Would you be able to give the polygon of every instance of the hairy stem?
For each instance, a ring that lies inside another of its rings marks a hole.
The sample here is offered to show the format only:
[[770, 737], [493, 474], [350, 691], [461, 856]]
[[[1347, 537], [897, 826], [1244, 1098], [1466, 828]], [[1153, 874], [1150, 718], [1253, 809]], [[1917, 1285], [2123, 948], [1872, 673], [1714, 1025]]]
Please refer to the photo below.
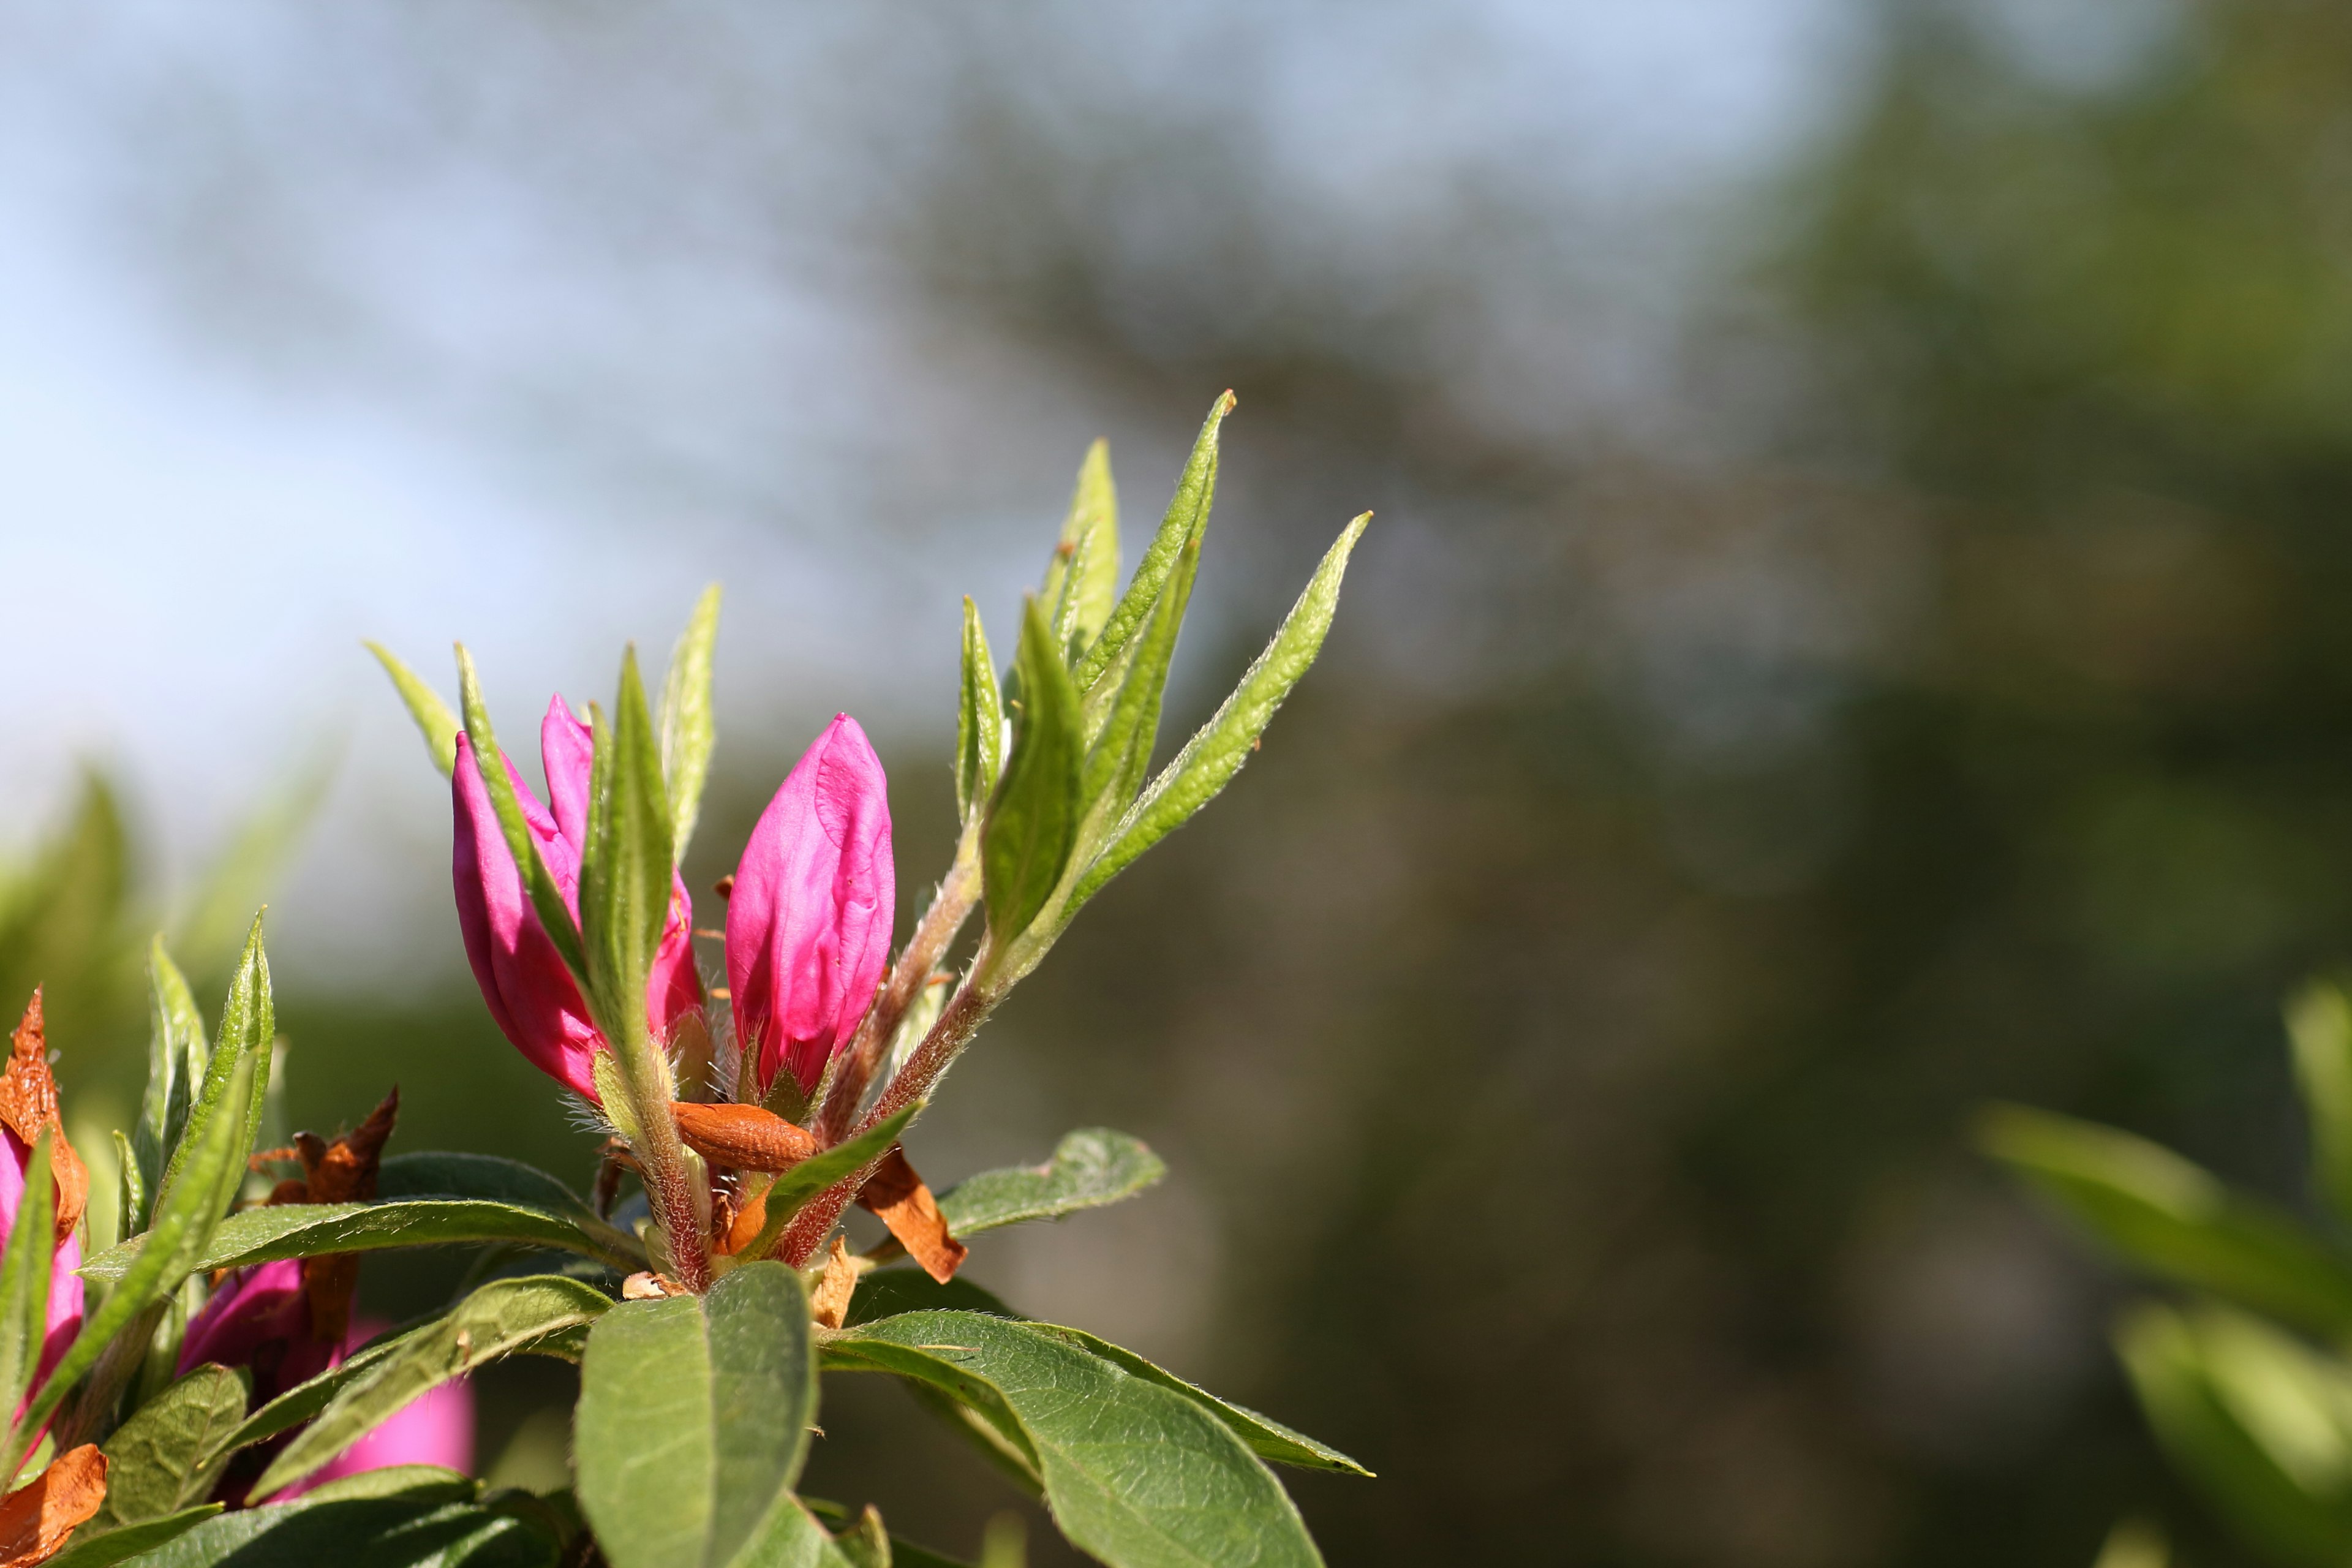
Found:
[[666, 1061], [640, 1023], [625, 1048], [616, 1053], [640, 1134], [635, 1149], [653, 1207], [661, 1225], [679, 1285], [698, 1295], [708, 1291], [712, 1281], [706, 1235], [681, 1140], [669, 1107], [672, 1097]]
[[980, 900], [981, 885], [978, 842], [980, 817], [977, 813], [959, 841], [955, 860], [858, 1030], [826, 1097], [815, 1130], [823, 1146], [835, 1145], [848, 1136], [851, 1123], [898, 1025]]

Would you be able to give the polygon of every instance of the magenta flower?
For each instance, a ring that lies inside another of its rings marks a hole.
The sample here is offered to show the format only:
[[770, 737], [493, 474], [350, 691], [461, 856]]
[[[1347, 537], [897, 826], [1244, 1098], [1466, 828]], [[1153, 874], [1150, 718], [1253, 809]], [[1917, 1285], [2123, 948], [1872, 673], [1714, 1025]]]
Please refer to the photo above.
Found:
[[[465, 948], [486, 1002], [503, 1033], [535, 1065], [591, 1101], [597, 1099], [591, 1066], [594, 1051], [607, 1044], [535, 911], [476, 765], [469, 739], [460, 733], [452, 780], [455, 823], [453, 879]], [[507, 759], [502, 759], [541, 856], [576, 920], [593, 753], [592, 734], [559, 697], [552, 699], [541, 727], [542, 758], [551, 803], [543, 807]], [[680, 1020], [703, 1004], [691, 946], [691, 901], [682, 880], [674, 876], [671, 907], [647, 985], [647, 1018], [656, 1038], [666, 1042]]]
[[[84, 1284], [77, 1271], [83, 1258], [78, 1234], [69, 1234], [56, 1248], [52, 1262], [43, 1347], [33, 1385], [37, 1387], [68, 1349], [81, 1326], [84, 1302]], [[0, 1247], [14, 1229], [24, 1197], [31, 1155], [31, 1149], [12, 1129], [0, 1130]]]
[[862, 729], [847, 714], [839, 714], [797, 763], [758, 821], [734, 877], [726, 927], [726, 961], [739, 1040], [758, 1045], [757, 1077], [763, 1096], [780, 1070], [789, 1069], [803, 1093], [813, 1090], [831, 1058], [847, 1047], [873, 999], [887, 958], [894, 915], [895, 883], [885, 773]]

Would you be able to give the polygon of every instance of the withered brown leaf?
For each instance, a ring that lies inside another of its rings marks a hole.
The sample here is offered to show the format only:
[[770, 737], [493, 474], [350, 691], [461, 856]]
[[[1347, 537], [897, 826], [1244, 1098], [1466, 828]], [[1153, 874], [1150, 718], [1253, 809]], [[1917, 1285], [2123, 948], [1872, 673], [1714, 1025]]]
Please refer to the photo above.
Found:
[[857, 1195], [858, 1204], [881, 1218], [893, 1236], [933, 1279], [944, 1285], [951, 1279], [968, 1255], [968, 1247], [953, 1238], [933, 1196], [898, 1146], [880, 1162]]
[[56, 1184], [56, 1241], [61, 1245], [79, 1222], [86, 1207], [89, 1183], [87, 1170], [67, 1139], [60, 1114], [58, 1088], [47, 1060], [41, 989], [37, 987], [14, 1037], [5, 1073], [0, 1073], [0, 1121], [30, 1149], [46, 1127], [52, 1135], [52, 1165]]
[[32, 1568], [57, 1554], [75, 1529], [93, 1516], [104, 1502], [108, 1461], [96, 1445], [83, 1445], [60, 1455], [33, 1480], [0, 1500], [0, 1568]]

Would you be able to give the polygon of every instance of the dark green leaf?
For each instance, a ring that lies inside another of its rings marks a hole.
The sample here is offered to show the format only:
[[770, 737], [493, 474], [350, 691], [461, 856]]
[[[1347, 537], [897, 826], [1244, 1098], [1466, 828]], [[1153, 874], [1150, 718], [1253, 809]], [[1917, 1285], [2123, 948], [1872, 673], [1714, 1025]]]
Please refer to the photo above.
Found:
[[211, 1492], [229, 1458], [228, 1436], [245, 1418], [248, 1394], [242, 1380], [226, 1367], [208, 1363], [194, 1369], [142, 1406], [102, 1445], [108, 1462], [105, 1502], [91, 1525], [110, 1531], [178, 1515], [201, 1504]]
[[921, 1101], [900, 1110], [866, 1132], [824, 1151], [780, 1174], [766, 1193], [766, 1218], [761, 1230], [752, 1243], [741, 1250], [740, 1257], [756, 1259], [764, 1256], [803, 1206], [821, 1193], [886, 1152], [906, 1126], [924, 1108]]
[[[398, 1247], [484, 1242], [513, 1242], [579, 1253], [632, 1269], [643, 1267], [643, 1257], [631, 1240], [611, 1227], [523, 1205], [475, 1199], [403, 1199], [344, 1205], [279, 1205], [241, 1211], [222, 1222], [198, 1266], [207, 1269], [245, 1266], [277, 1259]], [[121, 1277], [137, 1253], [136, 1242], [121, 1245], [82, 1266], [81, 1274], [94, 1282], [109, 1283]]]
[[2252, 1199], [2231, 1194], [2210, 1174], [2158, 1145], [2126, 1133], [2039, 1110], [2000, 1106], [1979, 1124], [1979, 1143], [2125, 1259], [2162, 1277], [2209, 1290], [2325, 1333], [2352, 1331], [2352, 1263], [2319, 1245], [2286, 1216]]
[[1065, 918], [1155, 843], [1186, 821], [1225, 786], [1245, 762], [1279, 706], [1316, 658], [1333, 616], [1349, 557], [1369, 520], [1369, 512], [1353, 520], [1336, 542], [1268, 646], [1225, 701], [1141, 795], [1111, 831], [1105, 847], [1080, 876], [1066, 908]]
[[[193, 1144], [206, 1135], [204, 1130], [226, 1118], [236, 1161], [241, 1164], [251, 1152], [265, 1099], [275, 1037], [274, 1006], [269, 973], [262, 942], [262, 915], [256, 915], [225, 1004], [218, 1039], [191, 1107], [186, 1126], [172, 1153], [152, 1200], [158, 1210], [173, 1202], [174, 1187]], [[228, 1093], [232, 1079], [246, 1086], [236, 1097]]]
[[1166, 1165], [1143, 1142], [1112, 1130], [1097, 1128], [1074, 1131], [1061, 1140], [1048, 1163], [1038, 1166], [1006, 1168], [975, 1174], [940, 1194], [937, 1201], [952, 1234], [960, 1238], [1022, 1221], [1052, 1217], [1121, 1201], [1151, 1186], [1165, 1175]]
[[1074, 1543], [1115, 1568], [1196, 1568], [1202, 1563], [1311, 1564], [1321, 1561], [1297, 1514], [1272, 1476], [1228, 1426], [1202, 1405], [1031, 1326], [971, 1312], [919, 1312], [887, 1319], [826, 1339], [825, 1365], [851, 1367], [858, 1361], [926, 1383], [998, 1422], [1008, 1415], [1038, 1466], [1055, 1520]]
[[[965, 1564], [892, 1534], [889, 1538], [891, 1554], [890, 1568], [970, 1568]], [[829, 1529], [838, 1531], [852, 1522], [851, 1511], [842, 1504], [804, 1495], [799, 1500], [806, 1511]]]
[[877, 1269], [865, 1275], [857, 1283], [846, 1316], [849, 1326], [916, 1310], [961, 1310], [983, 1312], [1017, 1320], [1024, 1317], [987, 1290], [960, 1274], [942, 1285], [917, 1267], [895, 1267]]
[[456, 649], [460, 674], [462, 708], [476, 766], [539, 921], [584, 993], [589, 987], [580, 927], [537, 846], [537, 842], [522, 809], [480, 692], [478, 675], [468, 651], [460, 643]]
[[556, 1176], [524, 1163], [493, 1155], [459, 1152], [425, 1151], [393, 1155], [381, 1162], [376, 1195], [382, 1200], [438, 1196], [497, 1201], [591, 1220], [595, 1217], [588, 1205]]
[[666, 682], [660, 725], [660, 758], [674, 832], [674, 858], [681, 860], [697, 822], [715, 737], [711, 693], [714, 647], [721, 595], [719, 584], [713, 583], [702, 593], [673, 652]]
[[1078, 826], [1081, 752], [1080, 718], [1076, 690], [1054, 646], [1034, 598], [1024, 601], [1023, 628], [1015, 662], [1021, 694], [1015, 711], [1013, 746], [1000, 784], [989, 806], [982, 835], [983, 892], [992, 951], [1001, 957], [1048, 903], [1069, 861]]
[[969, 596], [965, 598], [957, 739], [956, 786], [960, 820], [967, 821], [989, 801], [1001, 770], [1003, 742], [1003, 702], [993, 660], [977, 609]]
[[223, 1504], [209, 1503], [96, 1535], [88, 1524], [77, 1531], [61, 1552], [46, 1563], [44, 1568], [109, 1568], [152, 1551], [223, 1511]]
[[1262, 1458], [1299, 1468], [1334, 1471], [1369, 1478], [1373, 1472], [1346, 1455], [1255, 1412], [1213, 1395], [1137, 1355], [1083, 1331], [1055, 1325], [1034, 1324], [1035, 1331], [1065, 1342], [1112, 1363], [1131, 1375], [1194, 1401], [1230, 1427]]
[[[208, 1568], [227, 1563], [257, 1568], [555, 1568], [559, 1547], [555, 1540], [515, 1514], [493, 1510], [469, 1500], [474, 1488], [457, 1476], [415, 1485], [415, 1479], [373, 1472], [318, 1490], [294, 1501], [230, 1512], [200, 1524], [141, 1561], [139, 1568]], [[404, 1490], [369, 1495], [388, 1481], [409, 1482]]]
[[377, 642], [368, 641], [363, 644], [384, 668], [423, 736], [431, 758], [445, 778], [454, 773], [458, 721], [439, 695], [407, 666]]
[[151, 1033], [147, 1080], [140, 1118], [131, 1140], [141, 1201], [135, 1210], [125, 1209], [120, 1218], [120, 1231], [125, 1237], [146, 1228], [166, 1165], [185, 1130], [195, 1086], [205, 1079], [209, 1058], [201, 1016], [186, 983], [158, 934], [151, 943], [148, 964], [151, 991]]
[[55, 1205], [50, 1132], [44, 1128], [28, 1157], [19, 1209], [0, 1259], [0, 1408], [16, 1409], [32, 1382], [44, 1343], [54, 1253]]
[[1214, 402], [1185, 465], [1166, 514], [1129, 585], [1096, 638], [1072, 671], [1076, 689], [1086, 692], [1104, 674], [1137, 632], [1158, 598], [1184, 541], [1194, 534], [1213, 502], [1220, 426], [1236, 403], [1229, 390]]
[[2283, 1561], [2335, 1565], [2352, 1554], [2352, 1371], [2334, 1358], [2323, 1358], [2254, 1319], [2216, 1308], [2189, 1316], [2146, 1303], [2131, 1310], [2117, 1330], [2117, 1346], [2153, 1428], [2173, 1459], [2246, 1535]]
[[1116, 496], [1108, 458], [1108, 440], [1096, 440], [1082, 463], [1068, 513], [1039, 595], [1050, 610], [1051, 626], [1068, 663], [1076, 664], [1094, 641], [1109, 616], [1118, 592], [1119, 549]]
[[807, 1303], [798, 1274], [780, 1263], [765, 1262], [740, 1267], [723, 1277], [708, 1295], [622, 1303], [604, 1315], [592, 1332], [583, 1363], [574, 1442], [580, 1501], [613, 1568], [719, 1568], [782, 1511], [797, 1511], [789, 1489], [805, 1456], [816, 1394]]
[[589, 820], [579, 883], [582, 937], [590, 973], [589, 997], [601, 1027], [625, 1053], [646, 1041], [646, 985], [670, 908], [673, 888], [672, 829], [659, 751], [633, 647], [625, 652], [614, 719], [608, 730], [599, 713], [592, 713], [596, 733]]
[[296, 1484], [335, 1458], [360, 1437], [430, 1390], [509, 1355], [525, 1353], [596, 1321], [612, 1304], [607, 1297], [585, 1285], [558, 1275], [496, 1281], [477, 1290], [446, 1315], [401, 1337], [355, 1377], [343, 1383], [318, 1415], [282, 1449], [253, 1487], [254, 1495], [267, 1497]]
[[2319, 1196], [2339, 1218], [2352, 1219], [2352, 1005], [2340, 987], [2329, 982], [2314, 982], [2298, 992], [2288, 1005], [2287, 1018], [2299, 1090], [2306, 1110], [2312, 1142], [2314, 1184]]

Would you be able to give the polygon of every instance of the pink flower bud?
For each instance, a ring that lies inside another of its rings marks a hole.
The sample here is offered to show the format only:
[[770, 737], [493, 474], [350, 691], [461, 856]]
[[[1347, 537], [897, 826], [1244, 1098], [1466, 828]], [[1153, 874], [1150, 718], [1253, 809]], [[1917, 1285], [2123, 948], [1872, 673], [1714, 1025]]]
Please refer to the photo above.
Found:
[[[36, 1386], [63, 1355], [80, 1328], [84, 1303], [84, 1283], [77, 1272], [83, 1259], [78, 1234], [69, 1236], [56, 1247], [52, 1263], [43, 1346], [34, 1383]], [[23, 1202], [31, 1158], [30, 1147], [12, 1131], [0, 1128], [0, 1247], [13, 1231]]]
[[[455, 830], [453, 880], [465, 948], [486, 1002], [503, 1033], [535, 1066], [593, 1101], [593, 1053], [606, 1045], [561, 956], [537, 917], [476, 764], [468, 736], [460, 733], [452, 780]], [[551, 807], [542, 806], [507, 759], [501, 758], [539, 850], [575, 921], [593, 756], [592, 734], [558, 697], [551, 700], [541, 730]], [[682, 1017], [703, 1002], [691, 944], [691, 903], [682, 880], [674, 875], [671, 908], [647, 984], [647, 1020], [657, 1039], [666, 1041]]]
[[841, 713], [800, 760], [760, 818], [734, 877], [726, 927], [726, 958], [739, 1039], [758, 1042], [758, 1076], [763, 1094], [780, 1070], [789, 1068], [804, 1094], [814, 1089], [832, 1058], [846, 1047], [871, 1004], [887, 956], [894, 912], [895, 884], [885, 774], [864, 732], [851, 717]]

